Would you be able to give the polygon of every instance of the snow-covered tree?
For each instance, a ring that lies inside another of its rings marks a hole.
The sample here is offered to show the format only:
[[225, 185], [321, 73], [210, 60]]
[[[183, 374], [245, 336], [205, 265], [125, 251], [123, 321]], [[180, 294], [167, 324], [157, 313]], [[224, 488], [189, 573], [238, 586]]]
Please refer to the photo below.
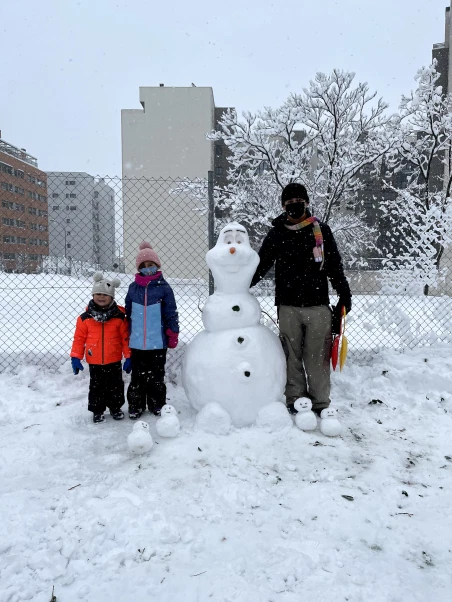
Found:
[[402, 187], [395, 187], [388, 178], [387, 188], [397, 193], [384, 202], [382, 207], [392, 233], [392, 238], [398, 242], [391, 250], [385, 264], [389, 272], [385, 279], [386, 284], [400, 288], [422, 290], [427, 295], [431, 286], [437, 286], [444, 276], [444, 272], [441, 268], [441, 260], [446, 246], [451, 244], [452, 228], [452, 202], [450, 197], [452, 182], [451, 157], [452, 135], [451, 97], [445, 95], [438, 83], [440, 75], [436, 69], [437, 65], [435, 60], [429, 67], [424, 67], [416, 73], [417, 89], [408, 96], [403, 96], [400, 106], [400, 126], [398, 130], [398, 143], [389, 161], [389, 167], [394, 174], [403, 169], [407, 178]]
[[246, 112], [241, 121], [234, 111], [225, 112], [217, 130], [209, 138], [213, 140], [223, 139], [231, 152], [227, 190], [220, 194], [222, 208], [258, 232], [269, 227], [269, 218], [277, 215], [280, 209], [279, 199], [282, 188], [291, 181], [302, 182], [310, 193], [312, 212], [332, 227], [343, 250], [350, 257], [356, 257], [363, 245], [370, 245], [373, 231], [364, 223], [356, 195], [362, 184], [359, 176], [365, 166], [376, 166], [393, 145], [392, 128], [387, 127], [393, 119], [385, 114], [387, 105], [372, 92], [365, 83], [354, 84], [354, 74], [335, 70], [329, 75], [319, 73], [302, 94], [292, 94], [280, 108], [266, 108], [255, 115]]

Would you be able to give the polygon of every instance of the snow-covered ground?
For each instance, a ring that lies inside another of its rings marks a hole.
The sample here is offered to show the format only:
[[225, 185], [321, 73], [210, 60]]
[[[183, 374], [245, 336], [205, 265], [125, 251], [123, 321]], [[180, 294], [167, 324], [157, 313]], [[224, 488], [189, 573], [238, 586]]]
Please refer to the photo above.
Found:
[[304, 433], [295, 428], [271, 434], [253, 427], [233, 431], [229, 436], [217, 437], [194, 430], [194, 415], [180, 386], [169, 386], [169, 399], [179, 412], [182, 428], [177, 439], [160, 439], [156, 434], [154, 416], [142, 415], [150, 424], [155, 443], [148, 456], [131, 457], [126, 441], [133, 425], [129, 420], [93, 425], [86, 407], [88, 373], [73, 376], [68, 361], [54, 373], [35, 365], [0, 374], [0, 601], [50, 602], [53, 588], [57, 602], [210, 602], [361, 602], [450, 602], [452, 589], [452, 348], [438, 346], [399, 354], [389, 350], [367, 359], [349, 361], [344, 371], [333, 375], [333, 396], [345, 426], [343, 437], [329, 440], [318, 431]]

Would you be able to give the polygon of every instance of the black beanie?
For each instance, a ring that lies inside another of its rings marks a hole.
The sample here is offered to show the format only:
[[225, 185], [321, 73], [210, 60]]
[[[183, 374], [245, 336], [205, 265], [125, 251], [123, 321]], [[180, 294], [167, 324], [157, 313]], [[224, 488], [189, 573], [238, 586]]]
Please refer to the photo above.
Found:
[[281, 196], [281, 202], [283, 206], [286, 201], [292, 199], [296, 198], [300, 198], [304, 200], [309, 203], [309, 197], [305, 186], [299, 183], [294, 182], [287, 185], [283, 190]]

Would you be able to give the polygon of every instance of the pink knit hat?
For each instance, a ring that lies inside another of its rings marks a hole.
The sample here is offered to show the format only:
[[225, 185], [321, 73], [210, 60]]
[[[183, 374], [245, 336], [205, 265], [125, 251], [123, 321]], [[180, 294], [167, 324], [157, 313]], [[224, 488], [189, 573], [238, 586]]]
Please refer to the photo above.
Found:
[[141, 264], [146, 261], [151, 261], [157, 264], [158, 268], [162, 266], [159, 258], [157, 254], [153, 249], [149, 242], [143, 241], [139, 246], [140, 250], [136, 257], [136, 268], [138, 269]]

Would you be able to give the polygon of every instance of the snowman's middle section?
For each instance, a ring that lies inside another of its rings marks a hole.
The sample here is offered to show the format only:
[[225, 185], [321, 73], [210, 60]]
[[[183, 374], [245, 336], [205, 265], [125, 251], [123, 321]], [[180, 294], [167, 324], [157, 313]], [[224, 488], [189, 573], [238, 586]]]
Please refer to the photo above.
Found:
[[261, 309], [259, 303], [255, 297], [249, 293], [240, 293], [230, 294], [217, 292], [208, 298], [204, 308], [202, 317], [204, 326], [206, 330], [211, 332], [258, 325], [261, 317]]

